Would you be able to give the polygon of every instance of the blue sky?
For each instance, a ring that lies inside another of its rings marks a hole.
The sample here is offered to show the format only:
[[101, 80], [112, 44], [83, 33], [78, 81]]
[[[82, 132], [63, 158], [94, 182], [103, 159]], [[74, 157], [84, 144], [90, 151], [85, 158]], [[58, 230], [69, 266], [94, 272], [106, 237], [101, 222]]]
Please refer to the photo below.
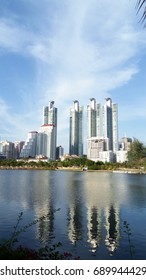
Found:
[[42, 108], [51, 100], [55, 100], [55, 105], [58, 109], [58, 144], [65, 147], [65, 152], [68, 152], [69, 124], [69, 109], [74, 99], [79, 99], [80, 105], [84, 106], [86, 126], [86, 108], [90, 98], [93, 97], [102, 104], [107, 96], [111, 97], [114, 103], [118, 103], [119, 111], [119, 138], [124, 136], [137, 138], [146, 144], [146, 133], [145, 129], [146, 117], [146, 31], [139, 22], [140, 14], [136, 16], [136, 0], [36, 0], [0, 0], [0, 139], [12, 141], [19, 140], [26, 140], [28, 131], [38, 130], [42, 122]]

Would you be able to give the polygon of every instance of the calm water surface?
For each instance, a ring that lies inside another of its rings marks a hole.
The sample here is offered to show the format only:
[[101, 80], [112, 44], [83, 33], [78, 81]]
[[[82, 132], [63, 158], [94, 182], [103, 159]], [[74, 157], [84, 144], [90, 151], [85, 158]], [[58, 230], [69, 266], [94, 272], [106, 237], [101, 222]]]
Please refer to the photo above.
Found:
[[[60, 241], [63, 244], [61, 250], [70, 252], [75, 256], [80, 256], [81, 259], [132, 259], [129, 249], [128, 237], [124, 230], [123, 224], [126, 220], [129, 224], [129, 228], [132, 234], [130, 237], [135, 253], [131, 255], [134, 259], [146, 259], [146, 175], [113, 173], [107, 172], [84, 172], [64, 171], [0, 170], [0, 239], [9, 238], [17, 219], [19, 213], [23, 211], [23, 219], [20, 225], [21, 227], [40, 217], [49, 213], [49, 218], [38, 223], [20, 235], [19, 240], [21, 244], [37, 249], [45, 244], [55, 244]], [[54, 211], [59, 208], [59, 211]]]

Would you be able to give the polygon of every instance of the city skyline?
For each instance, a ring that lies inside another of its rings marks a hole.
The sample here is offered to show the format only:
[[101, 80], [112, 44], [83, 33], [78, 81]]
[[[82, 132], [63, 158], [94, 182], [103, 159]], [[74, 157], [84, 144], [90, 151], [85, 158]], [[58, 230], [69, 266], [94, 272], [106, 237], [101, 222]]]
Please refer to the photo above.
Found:
[[39, 3], [33, 0], [22, 0], [20, 2], [13, 0], [14, 2], [1, 0], [0, 23], [0, 87], [1, 91], [0, 98], [0, 140], [6, 140], [10, 141], [25, 140], [28, 131], [37, 130], [41, 122], [41, 108], [47, 104], [49, 100], [54, 100], [58, 111], [58, 138], [57, 145], [63, 145], [66, 153], [68, 151], [69, 135], [69, 111], [70, 105], [76, 98], [84, 108], [88, 103], [90, 97], [94, 97], [98, 103], [104, 103], [105, 97], [110, 97], [114, 102], [118, 104], [119, 126], [119, 139], [126, 135], [128, 137], [135, 137], [146, 143], [146, 135], [143, 128], [146, 121], [145, 75], [146, 41], [146, 33], [139, 21], [141, 14], [136, 14], [135, 5], [137, 1], [129, 1], [125, 0], [119, 1], [114, 0], [109, 4], [109, 0], [81, 0], [80, 3], [76, 0], [66, 1], [51, 0], [49, 1], [43, 0]]
[[[126, 141], [132, 142], [132, 138], [124, 136], [119, 139], [118, 134], [119, 129], [118, 112], [118, 104], [112, 102], [111, 98], [107, 97], [104, 104], [97, 103], [95, 98], [89, 98], [90, 104], [86, 104], [86, 109], [80, 105], [78, 100], [74, 100], [72, 105], [70, 108], [68, 136], [69, 134], [68, 150], [64, 152], [64, 147], [57, 144], [58, 132], [58, 116], [58, 109], [54, 105], [55, 101], [49, 101], [47, 106], [43, 106], [42, 121], [42, 125], [38, 129], [27, 132], [27, 138], [25, 138], [25, 141], [14, 141], [14, 142], [5, 140], [0, 142], [4, 144], [7, 143], [15, 145], [25, 143], [20, 153], [20, 158], [27, 158], [31, 157], [33, 158], [37, 157], [41, 158], [46, 157], [50, 160], [55, 160], [58, 152], [62, 155], [65, 154], [80, 156], [87, 155], [87, 157], [94, 161], [97, 160], [97, 154], [101, 151], [108, 151], [112, 152], [110, 162], [114, 154], [121, 150], [124, 151], [130, 150], [124, 148]], [[100, 142], [99, 147], [96, 147], [97, 150], [95, 154], [92, 150], [92, 146], [91, 142], [92, 142], [95, 150], [95, 143]], [[61, 150], [57, 152], [57, 148], [59, 148], [59, 146]], [[103, 162], [106, 159], [102, 158]]]
[[[88, 159], [95, 161], [99, 160], [113, 162], [111, 161], [116, 161], [119, 156], [119, 161], [123, 160], [121, 157], [125, 156], [125, 150], [118, 138], [118, 104], [113, 103], [111, 98], [107, 97], [109, 98], [105, 98], [105, 105], [96, 102], [95, 98], [90, 98], [90, 104], [88, 104], [86, 108], [87, 116], [87, 120], [85, 120], [83, 115], [84, 107], [80, 105], [78, 100], [74, 100], [72, 106], [70, 107], [69, 126], [69, 148], [66, 154], [79, 156], [82, 157], [85, 153]], [[57, 155], [63, 156], [64, 147], [58, 145], [58, 152], [57, 149], [57, 131], [58, 129], [57, 124], [58, 120], [57, 119], [58, 109], [54, 105], [55, 101], [49, 101], [48, 106], [43, 106], [42, 123], [39, 131], [34, 131], [28, 132], [28, 135], [20, 154], [20, 158], [27, 158], [31, 157], [33, 158], [37, 157], [42, 158], [46, 157], [50, 160], [55, 160]], [[87, 134], [85, 134], [84, 129], [84, 122], [85, 124]], [[123, 159], [126, 160], [126, 157]], [[120, 149], [122, 152], [121, 154]]]

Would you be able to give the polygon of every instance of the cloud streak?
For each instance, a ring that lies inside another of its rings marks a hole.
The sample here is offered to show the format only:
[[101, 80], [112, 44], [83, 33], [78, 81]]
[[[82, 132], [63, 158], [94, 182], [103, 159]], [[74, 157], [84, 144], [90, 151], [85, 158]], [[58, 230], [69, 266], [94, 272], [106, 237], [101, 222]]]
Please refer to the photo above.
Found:
[[[76, 0], [63, 1], [55, 0], [42, 0], [40, 3], [29, 0], [30, 5], [29, 12], [27, 6], [29, 1], [22, 1], [24, 13], [19, 15], [17, 10], [12, 10], [7, 8], [8, 18], [4, 12], [0, 20], [0, 56], [16, 53], [20, 57], [26, 57], [32, 59], [36, 70], [36, 88], [37, 106], [33, 108], [33, 117], [38, 111], [38, 107], [47, 104], [49, 100], [54, 99], [57, 107], [62, 111], [58, 123], [60, 134], [66, 130], [66, 136], [68, 126], [69, 108], [73, 99], [78, 99], [81, 105], [87, 105], [89, 97], [94, 97], [101, 101], [107, 94], [112, 96], [112, 91], [121, 87], [129, 82], [139, 72], [139, 56], [141, 51], [145, 52], [146, 37], [142, 30], [138, 27], [134, 4], [126, 0], [118, 1], [101, 0], [97, 1], [93, 0], [81, 0], [80, 3]], [[10, 112], [14, 117], [16, 112], [11, 112], [8, 107], [5, 121], [10, 125], [9, 120]], [[27, 128], [27, 116], [31, 111], [24, 113], [24, 123]], [[6, 9], [3, 3], [3, 11]], [[8, 101], [3, 97], [7, 105]], [[20, 126], [17, 127], [18, 134]], [[6, 108], [3, 103], [3, 108]]]

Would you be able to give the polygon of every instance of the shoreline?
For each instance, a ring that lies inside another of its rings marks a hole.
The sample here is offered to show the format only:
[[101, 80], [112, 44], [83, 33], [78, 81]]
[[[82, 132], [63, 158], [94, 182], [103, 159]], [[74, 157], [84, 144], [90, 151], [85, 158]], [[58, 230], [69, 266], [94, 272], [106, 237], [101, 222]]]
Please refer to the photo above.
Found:
[[111, 169], [94, 170], [89, 170], [83, 171], [82, 168], [78, 167], [65, 167], [51, 168], [37, 167], [33, 167], [15, 166], [17, 167], [9, 166], [0, 166], [0, 170], [41, 170], [39, 171], [43, 170], [60, 171], [70, 171], [85, 172], [106, 172], [115, 173], [136, 174], [146, 174], [146, 171], [145, 171], [138, 169], [128, 169], [130, 168], [117, 169], [109, 170]]

